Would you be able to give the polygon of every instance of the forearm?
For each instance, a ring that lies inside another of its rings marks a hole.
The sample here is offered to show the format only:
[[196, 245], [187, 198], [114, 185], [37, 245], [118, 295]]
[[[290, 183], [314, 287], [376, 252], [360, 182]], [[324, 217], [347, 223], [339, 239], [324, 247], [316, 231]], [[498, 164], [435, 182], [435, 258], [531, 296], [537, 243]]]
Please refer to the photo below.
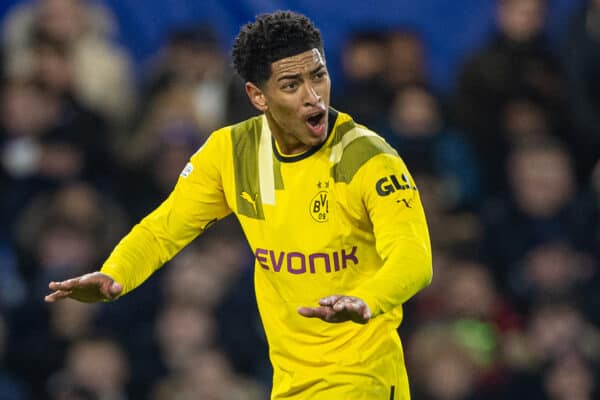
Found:
[[384, 263], [378, 272], [349, 293], [349, 295], [361, 298], [370, 308], [373, 317], [391, 310], [405, 302], [431, 282], [432, 276], [432, 268], [431, 251], [428, 242], [422, 241], [411, 235], [396, 238]]
[[207, 221], [203, 219], [192, 224], [185, 219], [186, 213], [176, 212], [183, 207], [177, 206], [176, 196], [172, 196], [159, 207], [146, 217], [127, 234], [115, 248], [102, 267], [101, 272], [111, 276], [114, 280], [123, 285], [123, 294], [127, 293], [139, 286], [154, 272], [176, 255], [179, 251], [202, 232]]
[[123, 289], [122, 294], [126, 294], [142, 284], [151, 275], [158, 269], [173, 257], [180, 248], [179, 246], [165, 246], [164, 241], [160, 239], [147, 227], [142, 224], [137, 224], [129, 234], [122, 239], [102, 266], [101, 272], [110, 276], [117, 282], [123, 285]]

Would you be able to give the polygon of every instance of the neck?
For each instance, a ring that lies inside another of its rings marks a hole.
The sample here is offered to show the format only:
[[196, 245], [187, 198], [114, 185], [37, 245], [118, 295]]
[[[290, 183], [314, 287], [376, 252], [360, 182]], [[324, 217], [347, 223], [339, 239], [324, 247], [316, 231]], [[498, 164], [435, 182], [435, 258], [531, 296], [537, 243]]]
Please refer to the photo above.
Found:
[[297, 155], [306, 152], [312, 147], [301, 142], [295, 138], [291, 135], [285, 133], [279, 125], [274, 121], [269, 113], [266, 113], [267, 122], [272, 135], [275, 140], [277, 147], [279, 151], [282, 155]]

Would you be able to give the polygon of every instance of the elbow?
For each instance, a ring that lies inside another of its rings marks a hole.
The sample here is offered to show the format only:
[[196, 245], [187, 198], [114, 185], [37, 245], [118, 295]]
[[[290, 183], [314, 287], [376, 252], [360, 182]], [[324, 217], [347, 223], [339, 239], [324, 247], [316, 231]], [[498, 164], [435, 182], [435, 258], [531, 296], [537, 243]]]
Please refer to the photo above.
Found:
[[422, 265], [420, 277], [421, 277], [419, 291], [425, 288], [431, 284], [433, 277], [432, 257], [430, 251], [427, 251], [421, 264]]

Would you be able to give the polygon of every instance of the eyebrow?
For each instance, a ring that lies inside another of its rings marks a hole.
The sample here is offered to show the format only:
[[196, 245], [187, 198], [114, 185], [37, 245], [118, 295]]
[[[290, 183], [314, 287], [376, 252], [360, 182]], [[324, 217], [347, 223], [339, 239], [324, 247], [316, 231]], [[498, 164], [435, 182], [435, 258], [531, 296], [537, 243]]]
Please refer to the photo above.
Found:
[[[296, 74], [290, 75], [284, 75], [278, 78], [277, 81], [297, 79], [301, 77], [300, 73]], [[311, 75], [313, 75], [319, 72], [323, 69], [325, 68], [325, 66], [321, 64], [313, 70], [308, 73]]]

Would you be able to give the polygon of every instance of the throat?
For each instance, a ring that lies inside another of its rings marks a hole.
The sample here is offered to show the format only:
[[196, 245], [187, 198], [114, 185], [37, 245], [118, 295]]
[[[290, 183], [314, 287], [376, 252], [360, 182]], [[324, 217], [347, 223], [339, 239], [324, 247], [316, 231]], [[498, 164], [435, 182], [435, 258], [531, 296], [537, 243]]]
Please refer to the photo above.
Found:
[[301, 155], [311, 150], [313, 146], [307, 145], [296, 140], [294, 143], [288, 143], [280, 138], [273, 136], [273, 141], [275, 149], [279, 154], [285, 157], [287, 156], [292, 157], [296, 156]]

